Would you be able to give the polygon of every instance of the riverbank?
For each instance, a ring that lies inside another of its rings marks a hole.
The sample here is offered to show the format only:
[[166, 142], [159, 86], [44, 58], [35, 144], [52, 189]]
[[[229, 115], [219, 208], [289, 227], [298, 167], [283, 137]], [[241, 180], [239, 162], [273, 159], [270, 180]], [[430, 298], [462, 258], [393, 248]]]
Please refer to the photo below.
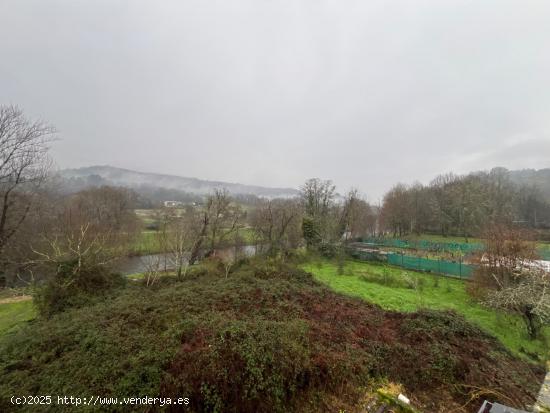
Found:
[[[159, 235], [158, 231], [151, 230], [142, 231], [142, 232], [130, 246], [128, 255], [133, 256], [150, 255], [164, 252], [160, 242], [161, 238]], [[231, 239], [228, 239], [222, 246], [222, 248], [228, 248], [235, 245], [234, 239], [237, 237], [243, 245], [253, 245], [257, 243], [257, 240], [253, 228], [243, 227], [238, 229], [237, 233], [232, 235]]]

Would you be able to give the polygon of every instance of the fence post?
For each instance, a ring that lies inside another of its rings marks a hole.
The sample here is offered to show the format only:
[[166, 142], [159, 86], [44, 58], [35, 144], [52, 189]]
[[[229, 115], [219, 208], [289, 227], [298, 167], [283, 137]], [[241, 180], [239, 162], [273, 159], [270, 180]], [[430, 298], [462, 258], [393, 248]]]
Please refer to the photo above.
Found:
[[460, 257], [459, 260], [459, 277], [462, 278], [462, 257]]
[[438, 257], [438, 273], [441, 274], [441, 258]]

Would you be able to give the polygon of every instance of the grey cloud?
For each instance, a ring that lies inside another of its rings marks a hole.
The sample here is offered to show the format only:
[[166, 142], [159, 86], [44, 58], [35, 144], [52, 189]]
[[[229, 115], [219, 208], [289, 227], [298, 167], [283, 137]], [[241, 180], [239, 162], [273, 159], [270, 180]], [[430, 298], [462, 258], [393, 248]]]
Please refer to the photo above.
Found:
[[[548, 144], [550, 140], [550, 25], [550, 3], [543, 1], [332, 1], [188, 1], [135, 1], [3, 0], [0, 4], [0, 103], [17, 103], [31, 115], [48, 119], [58, 127], [61, 139], [53, 153], [60, 167], [100, 164], [259, 185], [296, 186], [312, 175], [332, 179], [343, 189], [354, 185], [375, 201], [396, 181], [430, 180], [435, 174], [453, 169], [462, 172], [500, 165], [511, 168], [550, 167]], [[526, 135], [530, 140], [509, 148], [503, 144]]]

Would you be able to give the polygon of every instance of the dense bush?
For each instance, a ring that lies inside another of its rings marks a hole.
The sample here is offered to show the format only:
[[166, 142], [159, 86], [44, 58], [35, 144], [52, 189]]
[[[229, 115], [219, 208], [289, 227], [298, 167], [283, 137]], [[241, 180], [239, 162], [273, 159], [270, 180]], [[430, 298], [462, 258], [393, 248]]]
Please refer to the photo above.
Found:
[[170, 376], [165, 380], [162, 391], [170, 395], [185, 394], [196, 401], [195, 407], [200, 411], [218, 412], [237, 411], [244, 412], [273, 411], [283, 411], [298, 391], [306, 387], [310, 360], [307, 323], [300, 320], [292, 320], [288, 322], [260, 319], [252, 321], [234, 320], [226, 320], [215, 316], [208, 324], [202, 323], [186, 334], [183, 346], [168, 370]]
[[67, 261], [59, 264], [56, 269], [55, 273], [48, 278], [43, 283], [36, 287], [33, 297], [35, 304], [41, 315], [49, 317], [53, 314], [63, 311], [68, 308], [84, 305], [93, 301], [99, 297], [103, 296], [115, 287], [122, 286], [125, 281], [121, 275], [113, 273], [106, 267], [99, 266], [95, 266], [79, 271], [75, 276], [75, 267], [78, 263], [75, 261]]
[[337, 256], [338, 254], [338, 247], [335, 243], [323, 242], [318, 245], [317, 249], [319, 253], [322, 257], [329, 258], [333, 258]]

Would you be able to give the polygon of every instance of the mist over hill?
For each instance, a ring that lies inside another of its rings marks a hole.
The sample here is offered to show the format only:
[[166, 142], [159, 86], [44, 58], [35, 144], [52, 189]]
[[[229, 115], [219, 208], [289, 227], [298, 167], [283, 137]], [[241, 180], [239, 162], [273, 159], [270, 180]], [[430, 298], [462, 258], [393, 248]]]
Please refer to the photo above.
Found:
[[195, 178], [142, 172], [104, 165], [105, 166], [94, 166], [71, 169], [66, 169], [59, 171], [59, 175], [63, 181], [64, 186], [73, 190], [78, 190], [95, 186], [108, 185], [121, 186], [139, 190], [155, 188], [166, 192], [168, 197], [171, 193], [183, 193], [196, 196], [202, 196], [212, 193], [214, 189], [225, 188], [233, 195], [253, 195], [266, 198], [285, 197], [292, 197], [298, 195], [298, 190], [291, 188], [274, 188], [217, 181], [212, 181]]
[[511, 181], [518, 185], [525, 186], [534, 186], [538, 188], [543, 196], [550, 202], [550, 168], [540, 169], [541, 170], [529, 169], [518, 170], [512, 171], [508, 171], [509, 176]]
[[[293, 197], [298, 195], [298, 190], [293, 188], [275, 188], [218, 181], [212, 181], [196, 178], [143, 172], [103, 165], [60, 170], [58, 174], [64, 189], [69, 192], [74, 192], [91, 187], [106, 185], [121, 186], [131, 188], [153, 199], [170, 199], [186, 201], [195, 200], [211, 193], [215, 188], [226, 188], [232, 195], [255, 196], [268, 198], [287, 197]], [[511, 181], [519, 186], [533, 186], [537, 188], [546, 200], [550, 201], [550, 168], [540, 169], [507, 170], [503, 168], [497, 168], [504, 170]]]

